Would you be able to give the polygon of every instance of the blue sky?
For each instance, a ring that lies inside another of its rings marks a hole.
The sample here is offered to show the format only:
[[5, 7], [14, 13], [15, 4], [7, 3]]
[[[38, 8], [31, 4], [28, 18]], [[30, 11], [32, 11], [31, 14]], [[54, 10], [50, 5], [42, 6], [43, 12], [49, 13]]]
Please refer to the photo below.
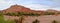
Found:
[[51, 9], [60, 10], [60, 0], [0, 0], [0, 10], [6, 9], [10, 7], [12, 5], [17, 4], [22, 5], [29, 8], [33, 10], [42, 10]]

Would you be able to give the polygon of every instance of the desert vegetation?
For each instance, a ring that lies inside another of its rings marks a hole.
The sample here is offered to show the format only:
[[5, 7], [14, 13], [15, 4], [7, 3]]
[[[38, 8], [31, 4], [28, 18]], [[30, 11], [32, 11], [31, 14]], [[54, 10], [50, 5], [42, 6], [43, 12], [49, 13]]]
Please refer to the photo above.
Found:
[[56, 13], [52, 12], [45, 12], [44, 15], [54, 15]]
[[7, 19], [9, 20], [5, 20], [3, 14], [0, 13], [0, 23], [15, 23], [15, 21], [13, 20]]
[[59, 23], [55, 20], [53, 21], [51, 22], [53, 23]]
[[[5, 21], [3, 15], [5, 14], [1, 13], [0, 14], [0, 23], [22, 23], [24, 19], [23, 17], [25, 16], [23, 15], [27, 16], [25, 15], [30, 16], [40, 16], [41, 14], [40, 15], [36, 13], [36, 14], [31, 13], [29, 14], [23, 12], [19, 12], [15, 13], [13, 12], [9, 12], [4, 15], [15, 16], [19, 16], [17, 17], [21, 16], [19, 19], [19, 20], [14, 19], [16, 20], [11, 20], [9, 19]], [[45, 12], [44, 15], [54, 15], [54, 13], [52, 12]], [[36, 20], [31, 23], [40, 23], [40, 21], [36, 19]], [[56, 23], [58, 22], [54, 20], [53, 22], [52, 20], [52, 23]]]
[[[21, 15], [28, 16], [39, 16], [43, 14], [33, 13], [28, 13], [30, 14], [23, 12], [15, 12], [17, 13], [13, 12], [9, 12], [4, 15], [15, 16], [23, 16]], [[46, 12], [42, 15], [54, 15], [56, 13], [52, 12]], [[60, 14], [59, 12], [58, 14]]]
[[31, 23], [39, 23], [39, 20], [36, 19], [36, 20]]

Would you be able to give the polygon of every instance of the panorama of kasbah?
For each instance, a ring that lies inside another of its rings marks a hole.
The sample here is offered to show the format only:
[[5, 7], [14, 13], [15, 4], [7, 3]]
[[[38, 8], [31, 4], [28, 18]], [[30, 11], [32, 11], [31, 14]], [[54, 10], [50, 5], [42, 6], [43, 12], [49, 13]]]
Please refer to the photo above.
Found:
[[[51, 9], [48, 9], [44, 11], [42, 10], [32, 10], [29, 8], [25, 7], [21, 5], [15, 4], [17, 5], [12, 5], [8, 8], [4, 10], [1, 10], [0, 13], [1, 17], [3, 14], [4, 19], [6, 23], [8, 22], [11, 23], [60, 23], [60, 11], [55, 10]], [[2, 18], [1, 20], [3, 20]], [[10, 21], [11, 22], [9, 22], [9, 21]], [[2, 23], [3, 23], [3, 22], [2, 21]], [[6, 21], [7, 21], [7, 22], [6, 22]]]

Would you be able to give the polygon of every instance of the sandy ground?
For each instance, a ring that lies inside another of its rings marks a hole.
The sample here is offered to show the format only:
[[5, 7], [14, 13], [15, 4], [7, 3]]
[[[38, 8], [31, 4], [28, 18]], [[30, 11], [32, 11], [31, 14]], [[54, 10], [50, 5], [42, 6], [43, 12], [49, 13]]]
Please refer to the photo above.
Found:
[[[37, 16], [39, 17], [34, 16], [30, 16], [24, 17], [24, 19], [23, 23], [31, 23], [36, 20], [36, 19], [40, 21], [40, 23], [52, 23], [53, 20], [55, 20], [59, 22], [60, 22], [60, 15], [57, 16], [53, 15], [45, 15], [43, 16]], [[12, 20], [16, 19], [19, 19], [19, 17], [15, 16], [4, 16], [5, 20], [10, 19], [14, 19]]]
[[4, 15], [5, 20], [11, 19], [9, 20], [19, 19], [19, 17], [15, 16], [10, 16]]

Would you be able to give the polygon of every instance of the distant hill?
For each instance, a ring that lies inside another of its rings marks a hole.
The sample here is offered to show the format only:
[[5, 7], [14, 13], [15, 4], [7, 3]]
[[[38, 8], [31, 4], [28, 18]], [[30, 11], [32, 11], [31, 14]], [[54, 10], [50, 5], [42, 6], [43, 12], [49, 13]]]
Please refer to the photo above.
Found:
[[30, 9], [20, 5], [12, 5], [11, 7], [5, 10], [2, 11], [11, 12], [18, 12], [16, 11], [23, 12], [31, 10]]
[[13, 12], [20, 12], [31, 13], [43, 14], [45, 13], [43, 12], [52, 12], [57, 13], [59, 11], [49, 9], [45, 11], [38, 10], [40, 11], [31, 10], [30, 8], [19, 5], [16, 4], [16, 5], [9, 6], [11, 7], [9, 8], [1, 11], [4, 13]]

